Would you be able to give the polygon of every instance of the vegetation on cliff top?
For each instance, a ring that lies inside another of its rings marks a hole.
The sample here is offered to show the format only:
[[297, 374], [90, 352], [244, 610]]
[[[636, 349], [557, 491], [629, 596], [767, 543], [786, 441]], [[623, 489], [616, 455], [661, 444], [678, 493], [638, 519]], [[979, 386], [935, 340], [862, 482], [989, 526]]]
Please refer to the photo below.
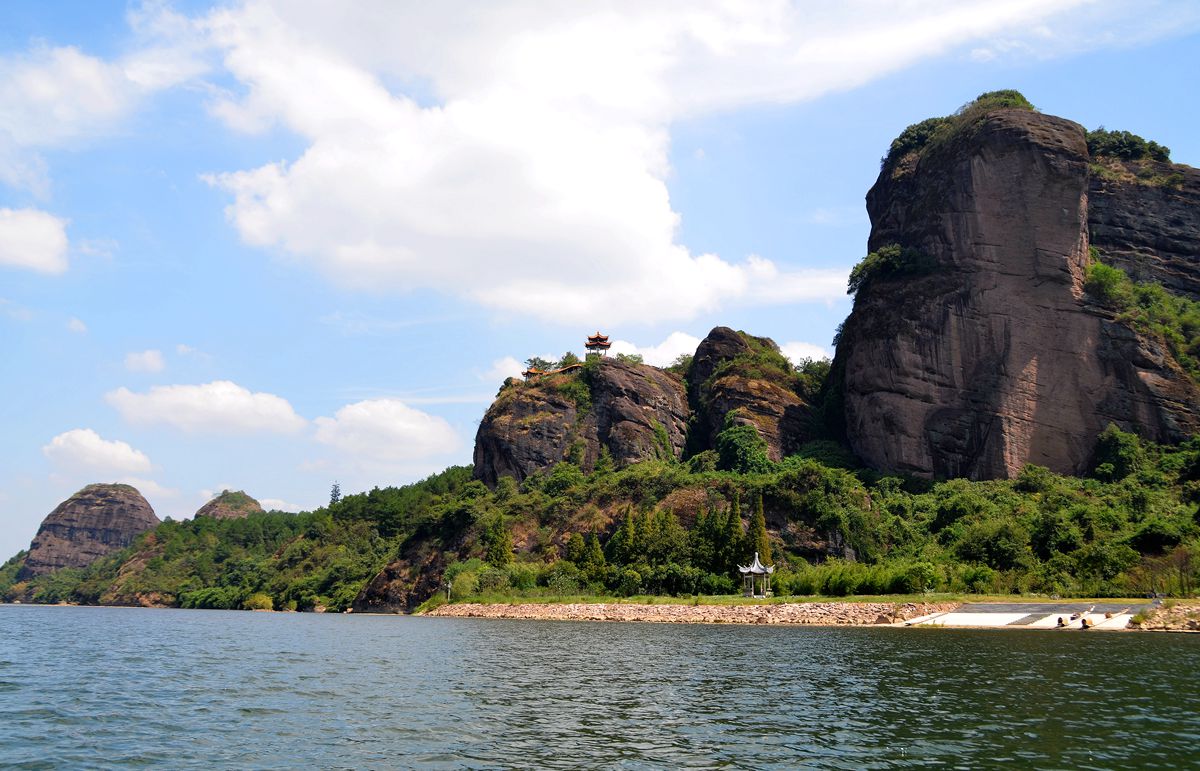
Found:
[[919, 154], [927, 148], [943, 142], [963, 127], [971, 123], [982, 114], [995, 109], [1019, 109], [1036, 111], [1035, 107], [1019, 91], [1007, 89], [982, 93], [975, 99], [965, 104], [950, 116], [933, 117], [908, 126], [891, 144], [887, 153], [881, 160], [881, 169], [895, 168], [910, 155]]

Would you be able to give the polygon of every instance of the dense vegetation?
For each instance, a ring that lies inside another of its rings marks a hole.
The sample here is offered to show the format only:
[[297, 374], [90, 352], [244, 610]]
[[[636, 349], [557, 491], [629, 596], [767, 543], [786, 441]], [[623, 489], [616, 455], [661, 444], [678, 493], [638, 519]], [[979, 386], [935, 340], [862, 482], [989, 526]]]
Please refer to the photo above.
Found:
[[1200, 383], [1200, 302], [1169, 292], [1159, 284], [1152, 282], [1135, 282], [1122, 270], [1105, 264], [1099, 259], [1099, 255], [1093, 248], [1091, 264], [1088, 269], [1085, 288], [1091, 298], [1116, 312], [1119, 318], [1140, 331], [1161, 340], [1192, 379]]
[[1109, 131], [1102, 126], [1094, 130], [1088, 131], [1086, 137], [1089, 153], [1093, 156], [1111, 157], [1123, 160], [1139, 160], [1146, 158], [1161, 162], [1170, 162], [1170, 151], [1167, 147], [1127, 131]]
[[[1200, 439], [1176, 448], [1153, 446], [1110, 426], [1097, 445], [1093, 470], [1087, 478], [1062, 477], [1030, 465], [1015, 480], [923, 482], [844, 467], [848, 457], [829, 441], [775, 464], [742, 446], [718, 463], [703, 453], [687, 462], [649, 461], [619, 470], [607, 465], [588, 475], [568, 461], [519, 483], [507, 478], [490, 491], [459, 467], [407, 487], [376, 489], [305, 514], [262, 513], [242, 519], [165, 522], [128, 549], [82, 570], [67, 570], [14, 585], [19, 556], [0, 569], [0, 594], [43, 602], [135, 602], [144, 597], [183, 607], [345, 609], [373, 575], [416, 543], [428, 542], [448, 552], [447, 584], [452, 597], [593, 594], [721, 594], [736, 590], [736, 568], [758, 551], [777, 563], [776, 591], [785, 595], [834, 595], [937, 591], [1094, 596], [1192, 592], [1200, 565]], [[729, 443], [755, 441], [740, 434]]]
[[953, 115], [929, 118], [909, 126], [891, 143], [888, 153], [881, 159], [881, 167], [894, 169], [910, 155], [922, 153], [927, 149], [945, 141], [964, 127], [973, 123], [978, 117], [991, 110], [1000, 109], [1019, 109], [1035, 111], [1035, 107], [1019, 91], [1007, 89], [984, 93], [961, 107]]

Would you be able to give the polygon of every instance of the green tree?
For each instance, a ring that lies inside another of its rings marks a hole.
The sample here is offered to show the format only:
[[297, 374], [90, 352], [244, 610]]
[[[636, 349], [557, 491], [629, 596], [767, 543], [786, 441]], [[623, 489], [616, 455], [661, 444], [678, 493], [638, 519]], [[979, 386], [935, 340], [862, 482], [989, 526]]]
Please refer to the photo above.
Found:
[[730, 424], [717, 437], [716, 445], [719, 469], [744, 473], [768, 473], [772, 468], [772, 463], [767, 452], [767, 446], [755, 426]]
[[582, 363], [578, 356], [572, 352], [567, 351], [557, 363], [557, 368], [563, 368]]
[[732, 574], [743, 559], [744, 545], [744, 534], [740, 510], [740, 492], [735, 490], [731, 505], [724, 523], [723, 543], [721, 552], [722, 556], [721, 573], [727, 575]]
[[574, 563], [581, 566], [584, 557], [586, 546], [583, 536], [577, 532], [573, 532], [567, 539], [565, 546], [565, 558]]
[[329, 506], [332, 507], [337, 505], [341, 501], [342, 497], [340, 486], [340, 484], [335, 480], [332, 485], [330, 493], [330, 497]]
[[767, 531], [765, 520], [763, 496], [759, 494], [756, 498], [754, 513], [751, 523], [749, 534], [749, 540], [753, 548], [759, 555], [761, 561], [765, 564], [771, 564], [772, 559], [770, 542]]

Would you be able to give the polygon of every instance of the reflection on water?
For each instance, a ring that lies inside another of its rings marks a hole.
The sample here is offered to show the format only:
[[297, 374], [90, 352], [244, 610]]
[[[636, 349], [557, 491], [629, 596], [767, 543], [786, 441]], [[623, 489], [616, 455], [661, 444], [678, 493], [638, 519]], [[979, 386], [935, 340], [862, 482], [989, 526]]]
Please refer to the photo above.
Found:
[[120, 609], [0, 606], [0, 766], [30, 768], [129, 766], [273, 768], [299, 767], [773, 767], [884, 768], [937, 765], [971, 767], [1009, 763], [1037, 767], [1191, 766], [1200, 740], [1200, 636], [1135, 634], [1058, 634], [1050, 632], [581, 623]]

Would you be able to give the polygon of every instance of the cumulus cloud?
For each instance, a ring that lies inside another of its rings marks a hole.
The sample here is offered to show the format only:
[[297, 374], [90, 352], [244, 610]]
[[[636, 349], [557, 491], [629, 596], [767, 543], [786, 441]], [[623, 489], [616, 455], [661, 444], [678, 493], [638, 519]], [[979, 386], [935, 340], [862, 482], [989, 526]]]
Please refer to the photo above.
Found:
[[520, 378], [525, 369], [525, 365], [512, 356], [507, 356], [492, 362], [491, 367], [480, 375], [481, 380], [501, 383], [508, 377]]
[[[154, 480], [136, 477], [122, 477], [116, 481], [133, 486], [148, 499], [167, 498], [177, 498], [180, 494], [179, 489], [166, 486]], [[162, 512], [158, 511], [156, 506], [156, 512], [162, 517]]]
[[795, 341], [783, 343], [780, 347], [782, 353], [794, 364], [798, 364], [805, 359], [832, 359], [834, 353], [825, 347], [806, 342]]
[[124, 359], [124, 367], [131, 372], [139, 372], [154, 373], [161, 372], [165, 367], [165, 360], [160, 350], [151, 349], [146, 351], [128, 353]]
[[136, 473], [152, 470], [152, 464], [148, 456], [125, 442], [117, 440], [105, 440], [91, 429], [72, 429], [56, 436], [42, 448], [43, 454], [61, 469], [79, 471]]
[[37, 209], [15, 209], [0, 208], [0, 265], [27, 269], [50, 274], [60, 274], [67, 270], [68, 239], [66, 233], [66, 220]]
[[831, 301], [844, 296], [845, 270], [806, 270], [757, 257], [694, 253], [678, 240], [679, 219], [668, 196], [670, 125], [680, 119], [751, 104], [795, 102], [854, 87], [929, 57], [980, 47], [995, 39], [1031, 36], [1031, 44], [1051, 49], [1060, 36], [1028, 33], [1048, 20], [1061, 21], [1086, 0], [940, 1], [889, 6], [863, 0], [821, 7], [786, 3], [652, 2], [591, 7], [514, 2], [481, 5], [364, 3], [347, 8], [264, 1], [218, 10], [205, 23], [239, 89], [217, 100], [213, 111], [232, 128], [251, 132], [282, 125], [308, 143], [300, 157], [207, 177], [232, 197], [227, 214], [245, 243], [280, 250], [350, 285], [374, 289], [427, 287], [458, 294], [487, 306], [562, 321], [649, 321], [686, 317], [735, 302]]
[[303, 429], [308, 423], [295, 412], [287, 400], [274, 394], [251, 391], [231, 381], [215, 381], [207, 384], [157, 386], [144, 393], [133, 392], [123, 387], [107, 393], [105, 399], [129, 422], [143, 425], [164, 424], [189, 433], [225, 433], [229, 434], [270, 433], [292, 434]]
[[148, 95], [191, 79], [208, 69], [204, 59], [207, 43], [197, 23], [159, 3], [149, 3], [127, 15], [135, 38], [129, 54], [110, 61], [91, 55], [73, 46], [49, 46], [40, 42], [26, 51], [0, 56], [0, 172], [0, 183], [46, 198], [51, 184], [46, 164], [39, 149], [69, 146], [112, 131]]
[[345, 406], [338, 410], [333, 417], [318, 417], [315, 421], [317, 428], [315, 435], [317, 441], [335, 448], [349, 458], [372, 462], [420, 461], [453, 452], [460, 447], [460, 439], [448, 422], [441, 418], [410, 407], [400, 400], [387, 398], [362, 401]]
[[270, 498], [262, 498], [259, 502], [262, 507], [268, 511], [274, 510], [295, 513], [306, 510], [306, 507], [280, 499]]
[[88, 327], [83, 321], [76, 317], [71, 317], [66, 323], [67, 329], [72, 332], [79, 334], [84, 334], [88, 331]]
[[642, 356], [645, 363], [660, 367], [668, 366], [683, 354], [692, 355], [700, 343], [701, 339], [686, 333], [678, 331], [671, 333], [663, 342], [653, 346], [638, 346], [630, 342], [622, 340], [614, 340], [610, 349], [611, 354], [637, 354]]

